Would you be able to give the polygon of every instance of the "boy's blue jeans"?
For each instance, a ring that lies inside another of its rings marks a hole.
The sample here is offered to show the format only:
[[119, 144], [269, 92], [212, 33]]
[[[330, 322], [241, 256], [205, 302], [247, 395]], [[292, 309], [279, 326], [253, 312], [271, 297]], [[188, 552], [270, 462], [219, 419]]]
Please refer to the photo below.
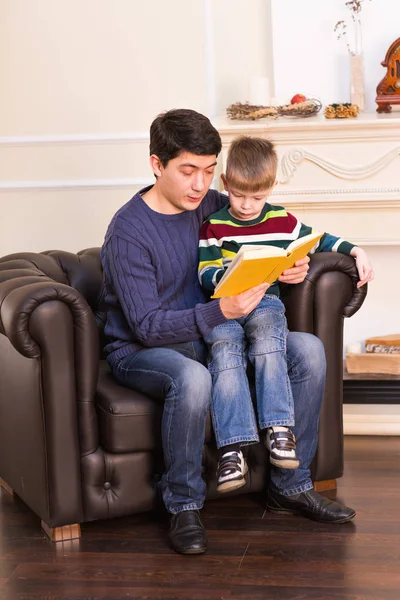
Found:
[[[204, 502], [206, 487], [201, 475], [206, 416], [211, 402], [211, 376], [206, 366], [208, 349], [203, 341], [195, 341], [166, 347], [143, 349], [124, 358], [113, 368], [114, 376], [120, 384], [142, 392], [164, 403], [162, 427], [162, 437], [165, 465], [165, 471], [162, 482], [164, 503], [168, 511], [172, 513], [202, 508]], [[318, 430], [318, 419], [325, 381], [325, 356], [323, 346], [319, 339], [310, 334], [289, 332], [287, 339], [287, 363], [294, 401], [296, 425], [293, 429], [297, 439], [296, 452], [301, 463], [297, 470], [285, 470], [271, 467], [271, 486], [281, 494], [290, 495], [312, 489], [309, 466], [316, 450]]]
[[276, 295], [265, 295], [257, 307], [247, 316], [224, 323], [214, 328], [205, 340], [209, 348], [209, 357], [208, 368], [211, 374], [213, 382], [211, 412], [214, 431], [218, 448], [238, 442], [250, 443], [259, 442], [257, 422], [247, 376], [247, 363], [249, 358], [254, 367], [258, 425], [261, 430], [273, 426], [294, 426], [294, 411], [292, 391], [288, 374], [286, 341], [288, 333], [284, 305]]

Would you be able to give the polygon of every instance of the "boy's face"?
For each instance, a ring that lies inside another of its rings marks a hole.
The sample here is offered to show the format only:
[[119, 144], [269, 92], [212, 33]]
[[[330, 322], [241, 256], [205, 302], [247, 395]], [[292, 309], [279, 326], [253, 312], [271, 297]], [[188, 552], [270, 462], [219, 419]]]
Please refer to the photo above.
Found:
[[217, 163], [215, 155], [210, 155], [202, 156], [187, 152], [184, 152], [177, 157], [168, 161], [167, 165], [164, 167], [156, 156], [152, 155], [150, 160], [153, 171], [157, 177], [157, 189], [159, 196], [160, 207], [165, 212], [170, 214], [179, 213], [188, 210], [195, 210], [200, 204], [209, 189], [213, 179], [215, 167]]
[[261, 213], [268, 198], [271, 193], [273, 188], [263, 189], [256, 192], [244, 191], [233, 188], [235, 187], [230, 186], [225, 177], [223, 177], [224, 186], [229, 195], [230, 205], [229, 213], [235, 218], [242, 221], [248, 221], [256, 219]]

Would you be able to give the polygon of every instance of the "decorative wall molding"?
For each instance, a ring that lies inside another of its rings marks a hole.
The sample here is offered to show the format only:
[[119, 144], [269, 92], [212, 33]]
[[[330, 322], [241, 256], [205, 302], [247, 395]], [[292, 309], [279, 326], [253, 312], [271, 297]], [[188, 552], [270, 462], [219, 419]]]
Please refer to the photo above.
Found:
[[[345, 210], [350, 211], [354, 210], [359, 211], [368, 211], [376, 210], [378, 206], [380, 210], [391, 210], [396, 211], [400, 210], [400, 188], [370, 188], [366, 189], [355, 189], [351, 190], [345, 189], [332, 190], [327, 189], [307, 190], [275, 190], [271, 196], [271, 200], [275, 203], [282, 203], [286, 207], [293, 209], [304, 209], [316, 211], [320, 210], [336, 212]], [[335, 196], [334, 200], [331, 196]]]
[[400, 194], [400, 187], [392, 187], [388, 188], [384, 187], [377, 187], [375, 188], [322, 188], [306, 189], [302, 188], [289, 190], [281, 190], [283, 189], [274, 190], [272, 196], [294, 195], [296, 196], [303, 195], [307, 196], [324, 195], [337, 195], [344, 194], [342, 195], [368, 194], [375, 195], [396, 194]]
[[[129, 188], [139, 188], [154, 184], [155, 179], [137, 178], [111, 179], [92, 179], [70, 180], [47, 180], [27, 181], [23, 180], [11, 181], [0, 181], [0, 192], [47, 191], [68, 191], [83, 190], [106, 189]], [[217, 190], [219, 184], [218, 177], [213, 179], [211, 187]]]
[[149, 142], [149, 132], [123, 132], [122, 133], [84, 134], [43, 135], [21, 136], [12, 136], [0, 137], [0, 146], [37, 146], [60, 145], [93, 144], [99, 144], [140, 143]]
[[70, 180], [48, 180], [26, 181], [21, 180], [15, 181], [6, 181], [0, 182], [0, 192], [61, 191], [92, 190], [102, 189], [133, 188], [145, 187], [154, 183], [154, 179], [141, 179], [137, 178], [115, 179], [92, 179]]
[[280, 162], [280, 174], [278, 178], [280, 183], [287, 183], [291, 179], [301, 162], [306, 160], [315, 164], [329, 173], [341, 179], [348, 180], [358, 180], [367, 178], [373, 176], [385, 167], [400, 154], [400, 147], [397, 147], [386, 154], [377, 160], [365, 166], [357, 166], [349, 167], [337, 164], [326, 160], [305, 150], [295, 148], [284, 154]]

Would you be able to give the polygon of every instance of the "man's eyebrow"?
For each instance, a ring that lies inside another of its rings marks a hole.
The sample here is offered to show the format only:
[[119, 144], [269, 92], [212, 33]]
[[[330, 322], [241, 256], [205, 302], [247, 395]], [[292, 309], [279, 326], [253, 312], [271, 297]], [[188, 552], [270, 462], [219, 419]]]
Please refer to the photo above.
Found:
[[[179, 165], [182, 169], [182, 167], [186, 167], [195, 168], [193, 169], [199, 168], [198, 165], [196, 165], [189, 163], [183, 163]], [[217, 165], [217, 161], [215, 161], [215, 162], [211, 164], [204, 168], [207, 169]]]

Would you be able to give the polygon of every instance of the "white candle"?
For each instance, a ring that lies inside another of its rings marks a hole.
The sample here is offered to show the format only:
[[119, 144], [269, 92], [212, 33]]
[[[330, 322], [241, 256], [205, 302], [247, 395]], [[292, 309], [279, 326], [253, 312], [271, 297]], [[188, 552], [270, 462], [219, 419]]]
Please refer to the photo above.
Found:
[[362, 346], [361, 342], [353, 342], [355, 343], [348, 344], [346, 347], [346, 354], [361, 354], [362, 352]]
[[269, 78], [262, 76], [255, 76], [251, 78], [249, 88], [249, 103], [253, 105], [270, 106], [270, 91]]

